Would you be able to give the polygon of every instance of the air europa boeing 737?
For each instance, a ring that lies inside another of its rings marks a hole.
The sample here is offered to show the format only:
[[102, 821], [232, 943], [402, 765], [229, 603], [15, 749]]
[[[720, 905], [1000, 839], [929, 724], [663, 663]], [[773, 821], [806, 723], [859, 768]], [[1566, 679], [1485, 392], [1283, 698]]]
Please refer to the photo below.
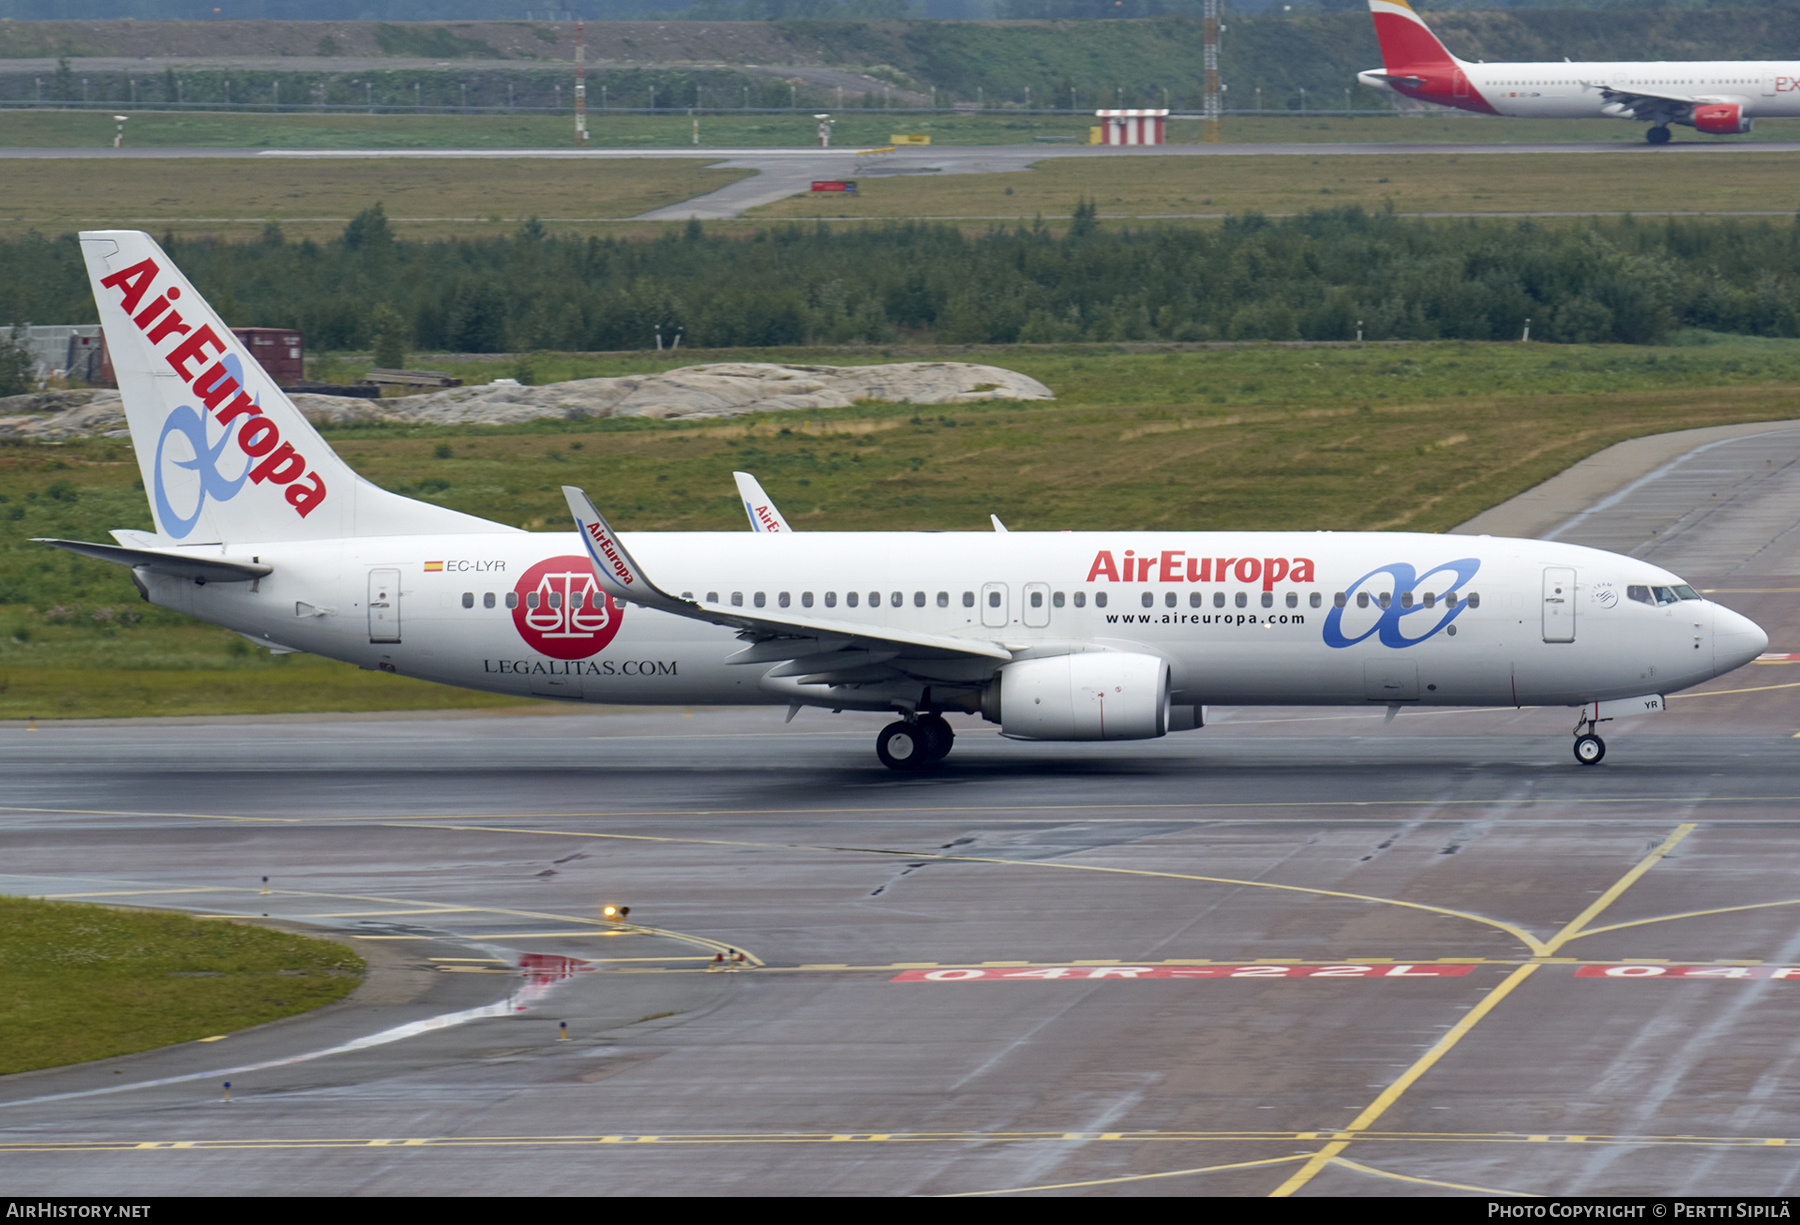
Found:
[[1601, 760], [1600, 721], [1662, 708], [1664, 695], [1744, 665], [1767, 646], [1762, 630], [1651, 564], [1586, 548], [1522, 540], [1391, 533], [1111, 532], [793, 533], [753, 480], [743, 487], [755, 533], [615, 533], [580, 489], [564, 487], [577, 531], [536, 534], [400, 496], [361, 479], [338, 458], [147, 234], [121, 231], [80, 235], [157, 530], [113, 532], [117, 544], [44, 542], [127, 566], [145, 599], [235, 630], [271, 650], [311, 652], [388, 672], [503, 693], [602, 703], [763, 704], [896, 713], [875, 746], [886, 766], [915, 770], [951, 750], [951, 714], [986, 717], [1010, 737], [1057, 741], [1146, 739], [1201, 726], [1205, 703], [1430, 706], [1563, 704], [1579, 708], [1574, 755], [1585, 765]]
[[1676, 124], [1719, 135], [1750, 132], [1754, 116], [1800, 116], [1800, 61], [1767, 61], [1469, 63], [1452, 55], [1405, 0], [1368, 0], [1383, 59], [1383, 70], [1358, 73], [1359, 82], [1416, 99], [1485, 114], [1533, 118], [1612, 117], [1650, 123], [1645, 138], [1654, 145], [1671, 140], [1669, 125]]

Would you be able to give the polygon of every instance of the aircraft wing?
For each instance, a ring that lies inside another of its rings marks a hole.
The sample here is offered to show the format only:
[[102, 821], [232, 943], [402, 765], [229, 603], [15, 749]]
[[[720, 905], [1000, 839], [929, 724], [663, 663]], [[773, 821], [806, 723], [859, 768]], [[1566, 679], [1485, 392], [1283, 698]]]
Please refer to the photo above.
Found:
[[792, 529], [753, 475], [741, 471], [732, 473], [753, 531], [764, 533], [768, 532], [791, 533]]
[[[971, 664], [985, 676], [993, 667], [988, 661], [1011, 662], [1013, 653], [995, 642], [915, 632], [873, 625], [775, 613], [717, 609], [668, 594], [653, 583], [580, 488], [564, 485], [563, 491], [600, 585], [611, 597], [679, 616], [736, 629], [751, 645], [727, 659], [735, 664], [792, 661], [777, 674], [801, 676], [803, 684], [825, 674], [837, 679], [874, 679], [876, 675], [906, 669], [890, 661], [905, 659]], [[933, 672], [964, 670], [939, 666]]]

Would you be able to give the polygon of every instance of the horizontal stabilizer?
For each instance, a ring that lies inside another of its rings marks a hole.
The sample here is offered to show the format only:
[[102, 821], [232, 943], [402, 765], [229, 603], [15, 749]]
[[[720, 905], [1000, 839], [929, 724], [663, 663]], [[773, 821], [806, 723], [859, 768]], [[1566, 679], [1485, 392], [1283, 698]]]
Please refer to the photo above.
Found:
[[190, 554], [48, 538], [33, 538], [33, 543], [40, 543], [89, 557], [171, 577], [199, 582], [246, 582], [271, 574], [273, 568], [267, 564], [251, 561], [236, 561]]

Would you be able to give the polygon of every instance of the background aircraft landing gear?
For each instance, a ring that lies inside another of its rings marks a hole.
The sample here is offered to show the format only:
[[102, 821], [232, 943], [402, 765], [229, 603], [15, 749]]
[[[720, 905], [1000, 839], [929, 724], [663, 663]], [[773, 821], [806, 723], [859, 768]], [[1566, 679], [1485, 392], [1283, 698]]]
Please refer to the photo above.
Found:
[[1672, 138], [1672, 134], [1666, 125], [1657, 125], [1648, 129], [1645, 136], [1646, 141], [1653, 145], [1661, 145], [1669, 143]]

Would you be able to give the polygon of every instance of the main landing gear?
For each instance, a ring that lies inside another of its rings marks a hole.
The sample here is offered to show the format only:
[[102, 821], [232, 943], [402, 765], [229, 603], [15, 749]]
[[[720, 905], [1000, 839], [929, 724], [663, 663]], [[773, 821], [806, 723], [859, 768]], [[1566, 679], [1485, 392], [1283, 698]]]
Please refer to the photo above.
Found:
[[1596, 765], [1604, 758], [1606, 750], [1604, 741], [1594, 731], [1598, 723], [1584, 711], [1575, 728], [1574, 755], [1577, 763], [1586, 766]]
[[1649, 128], [1645, 135], [1646, 141], [1652, 145], [1663, 145], [1669, 143], [1672, 138], [1672, 133], [1666, 125], [1657, 125]]
[[947, 756], [953, 745], [954, 733], [947, 721], [939, 714], [924, 714], [911, 721], [905, 720], [898, 721], [883, 729], [877, 739], [876, 752], [882, 764], [893, 770], [906, 771], [918, 770], [935, 763]]

